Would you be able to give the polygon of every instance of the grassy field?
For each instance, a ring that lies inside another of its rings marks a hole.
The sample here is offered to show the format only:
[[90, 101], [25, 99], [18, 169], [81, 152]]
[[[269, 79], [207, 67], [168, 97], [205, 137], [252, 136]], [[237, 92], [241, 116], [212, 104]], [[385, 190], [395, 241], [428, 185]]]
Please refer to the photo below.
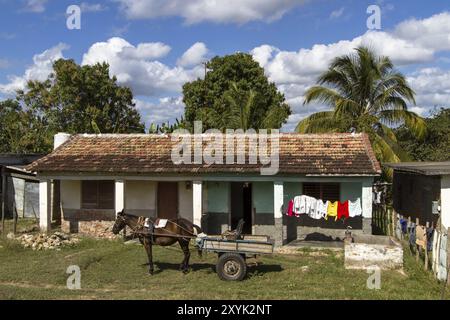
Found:
[[[199, 258], [194, 250], [191, 257], [191, 270], [186, 276], [177, 270], [182, 258], [182, 252], [176, 247], [164, 248], [158, 247], [154, 248], [155, 274], [151, 276], [147, 275], [146, 255], [141, 245], [134, 244], [125, 245], [122, 241], [98, 240], [85, 238], [74, 248], [65, 248], [60, 251], [34, 251], [22, 248], [17, 242], [0, 239], [0, 299], [440, 299], [442, 286], [430, 274], [423, 271], [421, 265], [416, 264], [413, 257], [405, 250], [405, 272], [383, 272], [381, 276], [381, 290], [367, 290], [366, 282], [369, 275], [363, 271], [350, 271], [343, 268], [343, 252], [304, 250], [294, 255], [277, 255], [262, 257], [258, 260], [261, 265], [249, 267], [248, 277], [243, 282], [224, 282], [218, 279], [214, 271], [216, 256], [212, 254]], [[78, 265], [81, 270], [81, 290], [70, 290], [66, 288], [67, 277], [66, 270], [69, 265]], [[450, 299], [450, 293], [447, 288], [445, 298]]]

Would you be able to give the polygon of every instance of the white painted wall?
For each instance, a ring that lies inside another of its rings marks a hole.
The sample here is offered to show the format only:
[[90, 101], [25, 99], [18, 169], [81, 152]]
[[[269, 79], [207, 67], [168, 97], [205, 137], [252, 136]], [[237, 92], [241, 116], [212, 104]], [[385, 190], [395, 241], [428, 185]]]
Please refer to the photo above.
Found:
[[61, 200], [63, 209], [81, 209], [81, 180], [61, 180], [60, 184], [61, 188]]
[[362, 183], [362, 200], [361, 198], [362, 204], [361, 202], [362, 208], [362, 214], [363, 218], [371, 218], [372, 216], [372, 192], [373, 178], [366, 178]]
[[445, 175], [441, 177], [441, 222], [445, 229], [446, 228], [450, 228], [450, 175]]
[[193, 221], [193, 195], [192, 182], [190, 189], [186, 189], [186, 182], [178, 182], [178, 186], [179, 206], [179, 216], [182, 218], [188, 219], [189, 221]]
[[202, 202], [203, 202], [202, 198], [203, 189], [202, 185], [202, 181], [193, 181], [192, 187], [193, 193], [193, 223], [201, 227], [202, 209]]
[[49, 232], [51, 229], [51, 206], [50, 199], [51, 185], [50, 180], [40, 180], [39, 185], [39, 215], [40, 219], [39, 220], [40, 230], [44, 232]]
[[282, 209], [284, 197], [283, 198], [284, 193], [283, 188], [283, 182], [274, 182], [274, 217], [275, 219], [280, 218], [282, 218], [283, 212], [282, 214]]
[[156, 182], [152, 181], [128, 181], [128, 179], [125, 183], [125, 209], [148, 210], [156, 210]]

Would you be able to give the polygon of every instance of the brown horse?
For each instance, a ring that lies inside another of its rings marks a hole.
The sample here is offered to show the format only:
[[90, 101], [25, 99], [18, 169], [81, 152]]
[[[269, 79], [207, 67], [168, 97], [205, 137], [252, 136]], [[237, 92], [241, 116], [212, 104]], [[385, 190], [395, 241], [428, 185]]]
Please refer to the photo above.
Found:
[[[117, 213], [117, 217], [114, 225], [112, 231], [114, 234], [118, 234], [125, 226], [129, 227], [144, 246], [147, 253], [149, 265], [149, 274], [152, 275], [154, 271], [152, 256], [152, 245], [169, 246], [177, 242], [178, 242], [184, 254], [184, 258], [180, 266], [180, 270], [184, 273], [188, 273], [190, 253], [189, 247], [190, 239], [196, 235], [201, 233], [202, 231], [200, 227], [183, 218], [173, 219], [169, 219], [165, 227], [154, 229], [154, 231], [149, 233], [145, 233], [144, 223], [145, 218], [127, 214], [123, 210]], [[156, 219], [154, 218], [149, 218], [151, 223], [154, 224]], [[199, 255], [202, 253], [199, 249]]]

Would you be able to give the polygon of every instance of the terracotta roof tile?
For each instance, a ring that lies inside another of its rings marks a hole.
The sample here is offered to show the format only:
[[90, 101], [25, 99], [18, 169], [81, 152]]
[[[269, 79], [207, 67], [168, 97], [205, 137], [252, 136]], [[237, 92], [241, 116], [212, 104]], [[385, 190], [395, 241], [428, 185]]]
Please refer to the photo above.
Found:
[[[255, 144], [246, 143], [246, 149], [247, 155], [245, 164], [226, 164], [224, 145], [224, 164], [186, 164], [176, 165], [171, 159], [172, 146], [177, 142], [172, 142], [171, 135], [89, 135], [81, 134], [72, 136], [70, 140], [65, 143], [48, 155], [32, 163], [27, 169], [39, 172], [57, 173], [84, 172], [139, 174], [166, 173], [200, 173], [260, 173], [261, 163], [253, 164], [248, 164], [248, 149]], [[280, 134], [279, 174], [339, 175], [376, 175], [381, 172], [380, 165], [376, 159], [368, 138], [365, 134], [285, 134]], [[203, 146], [209, 143], [204, 141]]]

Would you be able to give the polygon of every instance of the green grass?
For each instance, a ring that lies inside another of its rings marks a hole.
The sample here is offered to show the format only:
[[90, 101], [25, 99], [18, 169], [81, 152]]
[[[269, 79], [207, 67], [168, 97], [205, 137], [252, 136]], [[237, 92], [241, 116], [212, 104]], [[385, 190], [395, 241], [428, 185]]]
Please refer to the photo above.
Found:
[[[191, 270], [186, 276], [177, 270], [183, 254], [177, 247], [164, 248], [154, 247], [155, 274], [151, 276], [147, 275], [146, 256], [142, 246], [134, 244], [124, 245], [122, 241], [98, 240], [84, 238], [76, 247], [65, 248], [60, 251], [34, 251], [22, 248], [15, 241], [0, 240], [0, 299], [439, 299], [442, 287], [431, 274], [423, 271], [423, 267], [416, 262], [406, 249], [404, 274], [396, 271], [382, 272], [381, 290], [370, 290], [366, 288], [366, 282], [369, 275], [363, 271], [344, 270], [342, 252], [302, 250], [296, 255], [273, 255], [259, 258], [260, 266], [250, 266], [247, 278], [241, 282], [224, 282], [219, 280], [214, 270], [216, 255], [210, 254], [199, 258], [194, 250], [191, 256]], [[70, 290], [66, 288], [67, 277], [66, 270], [69, 265], [78, 265], [81, 270], [81, 290]], [[447, 288], [445, 299], [449, 298], [450, 294]]]

